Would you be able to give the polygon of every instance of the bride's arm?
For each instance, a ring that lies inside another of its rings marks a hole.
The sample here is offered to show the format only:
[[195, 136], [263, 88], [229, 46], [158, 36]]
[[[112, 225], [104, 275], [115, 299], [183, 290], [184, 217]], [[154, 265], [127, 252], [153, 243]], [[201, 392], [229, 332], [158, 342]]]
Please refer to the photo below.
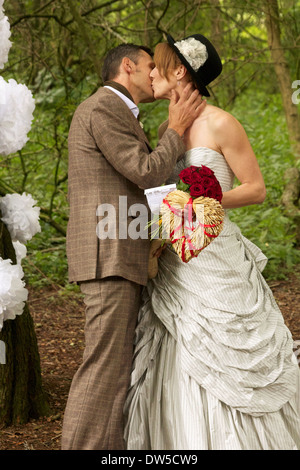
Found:
[[264, 201], [266, 194], [266, 190], [263, 177], [256, 158], [245, 131], [241, 124], [230, 114], [226, 113], [215, 119], [213, 126], [217, 145], [237, 178], [241, 184], [235, 188], [229, 191], [223, 193], [222, 204], [223, 208], [235, 208], [255, 204], [259, 204]]

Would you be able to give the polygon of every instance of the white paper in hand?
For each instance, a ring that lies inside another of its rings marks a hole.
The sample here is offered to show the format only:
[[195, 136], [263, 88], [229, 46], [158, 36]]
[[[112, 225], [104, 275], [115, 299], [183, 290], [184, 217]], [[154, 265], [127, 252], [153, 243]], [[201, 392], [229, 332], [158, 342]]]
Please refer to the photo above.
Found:
[[166, 197], [169, 192], [176, 190], [176, 184], [172, 184], [168, 185], [162, 186], [146, 189], [144, 192], [147, 198], [148, 204], [152, 213], [157, 214], [159, 214], [160, 210], [160, 207], [164, 198]]

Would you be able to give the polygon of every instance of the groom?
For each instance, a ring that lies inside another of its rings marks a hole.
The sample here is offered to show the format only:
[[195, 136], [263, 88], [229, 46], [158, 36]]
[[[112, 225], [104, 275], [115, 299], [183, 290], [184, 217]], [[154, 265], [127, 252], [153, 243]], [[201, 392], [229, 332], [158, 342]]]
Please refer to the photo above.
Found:
[[[70, 212], [67, 233], [67, 251], [70, 281], [78, 282], [84, 297], [86, 318], [85, 331], [85, 348], [82, 364], [73, 378], [64, 418], [62, 441], [62, 450], [85, 450], [124, 449], [122, 420], [123, 406], [129, 382], [132, 361], [133, 339], [140, 302], [141, 287], [146, 285], [149, 248], [149, 240], [141, 238], [133, 239], [120, 234], [116, 223], [116, 237], [99, 239], [96, 232], [98, 207], [105, 204], [111, 204], [115, 210], [115, 220], [119, 221], [119, 200], [119, 196], [126, 196], [128, 207], [136, 203], [145, 205], [144, 189], [162, 184], [170, 174], [172, 169], [185, 150], [182, 139], [183, 133], [200, 113], [203, 107], [199, 93], [187, 87], [184, 97], [178, 99], [174, 92], [169, 108], [169, 126], [153, 151], [137, 119], [138, 111], [137, 103], [154, 101], [150, 75], [154, 65], [150, 51], [146, 48], [134, 45], [124, 44], [110, 51], [104, 61], [103, 70], [104, 86], [77, 107], [72, 121], [69, 134], [69, 154], [68, 193]], [[127, 214], [127, 225], [133, 220], [133, 215]]]

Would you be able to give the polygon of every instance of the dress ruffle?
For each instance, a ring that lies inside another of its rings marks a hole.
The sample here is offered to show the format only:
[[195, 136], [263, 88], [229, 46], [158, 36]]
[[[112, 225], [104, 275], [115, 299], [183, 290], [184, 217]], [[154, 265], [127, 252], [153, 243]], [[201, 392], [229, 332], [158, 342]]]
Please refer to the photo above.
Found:
[[[129, 449], [300, 449], [300, 435], [299, 368], [293, 352], [293, 340], [270, 289], [261, 273], [267, 261], [260, 249], [242, 235], [238, 227], [226, 216], [222, 233], [194, 259], [184, 264], [170, 247], [166, 248], [159, 259], [159, 269], [157, 277], [148, 282], [139, 315], [131, 383], [125, 408], [126, 423], [125, 436]], [[215, 151], [211, 165], [217, 164], [218, 178], [221, 183], [223, 173], [228, 181], [227, 165], [218, 159]], [[207, 160], [200, 159], [202, 163], [214, 169]], [[199, 161], [192, 160], [189, 164], [200, 165]]]
[[[175, 340], [179, 349], [182, 369], [199, 384], [220, 400], [242, 412], [254, 415], [258, 415], [279, 410], [295, 393], [298, 376], [298, 366], [292, 361], [293, 351], [293, 340], [269, 288], [261, 274], [255, 261], [251, 256], [255, 250], [250, 252], [243, 236], [237, 241], [244, 246], [240, 249], [249, 259], [245, 261], [246, 267], [219, 271], [214, 268], [212, 276], [202, 264], [202, 273], [197, 268], [191, 272], [191, 263], [197, 264], [196, 260], [186, 265], [180, 263], [172, 249], [167, 248], [160, 259], [158, 276], [148, 284], [139, 320], [136, 354], [139, 354], [144, 347], [143, 360], [138, 359], [138, 369], [133, 371], [132, 380], [134, 381], [145, 373], [147, 365], [159, 350], [160, 343], [165, 327]], [[242, 276], [247, 273], [248, 292], [246, 291]], [[263, 257], [257, 247], [257, 260], [263, 264]], [[209, 257], [207, 250], [204, 256]]]

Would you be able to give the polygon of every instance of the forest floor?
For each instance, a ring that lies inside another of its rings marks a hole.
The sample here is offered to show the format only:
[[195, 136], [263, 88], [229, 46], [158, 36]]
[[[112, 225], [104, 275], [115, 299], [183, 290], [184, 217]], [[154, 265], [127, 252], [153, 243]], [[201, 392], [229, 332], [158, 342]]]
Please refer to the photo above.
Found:
[[[84, 309], [81, 295], [65, 294], [53, 287], [38, 291], [30, 289], [29, 308], [34, 321], [39, 348], [44, 388], [48, 395], [51, 408], [50, 416], [32, 420], [28, 424], [10, 426], [0, 431], [0, 450], [60, 450], [62, 422], [71, 380], [81, 361], [84, 345]], [[287, 280], [273, 281], [269, 283], [280, 309], [297, 345], [296, 353], [300, 353], [300, 274], [294, 274]]]

